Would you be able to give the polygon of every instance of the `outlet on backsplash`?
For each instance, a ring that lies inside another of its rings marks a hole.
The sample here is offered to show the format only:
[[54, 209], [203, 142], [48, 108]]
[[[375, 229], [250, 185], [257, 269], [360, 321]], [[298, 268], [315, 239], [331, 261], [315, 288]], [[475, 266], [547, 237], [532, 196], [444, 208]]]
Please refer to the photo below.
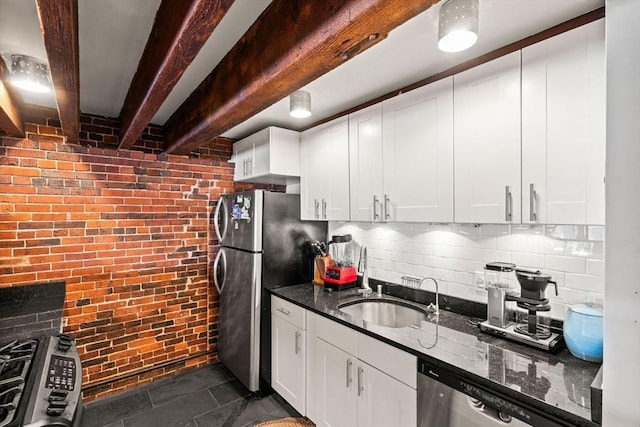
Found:
[[477, 289], [485, 289], [486, 285], [485, 280], [485, 275], [483, 271], [475, 271], [474, 276], [474, 283]]

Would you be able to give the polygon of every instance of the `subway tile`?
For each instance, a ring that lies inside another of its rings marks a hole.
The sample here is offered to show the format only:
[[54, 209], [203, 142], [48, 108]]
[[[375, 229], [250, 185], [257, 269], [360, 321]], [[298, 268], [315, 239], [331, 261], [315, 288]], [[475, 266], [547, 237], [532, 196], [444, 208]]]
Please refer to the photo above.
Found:
[[529, 245], [529, 241], [528, 236], [524, 235], [511, 235], [501, 235], [496, 238], [496, 248], [500, 250], [517, 251], [523, 252], [528, 251]]
[[586, 271], [586, 260], [582, 258], [562, 256], [547, 255], [545, 258], [545, 268], [563, 271], [573, 273], [580, 273], [584, 274]]
[[515, 225], [511, 225], [511, 234], [515, 235], [519, 234], [530, 235], [544, 235], [544, 227], [540, 225], [513, 224]]
[[468, 246], [475, 248], [496, 249], [497, 246], [495, 237], [479, 236], [470, 236], [468, 239]]
[[393, 250], [397, 252], [404, 252], [406, 253], [413, 252], [413, 244], [409, 242], [400, 241], [398, 242], [397, 240], [393, 246]]
[[604, 294], [602, 293], [592, 292], [588, 292], [586, 302], [589, 302], [594, 304], [601, 308], [605, 307], [604, 306]]
[[454, 232], [446, 231], [437, 230], [424, 234], [425, 238], [424, 242], [434, 244], [454, 246], [467, 246], [467, 239], [465, 236], [458, 234]]
[[415, 253], [424, 255], [428, 255], [433, 253], [433, 249], [432, 245], [430, 245], [422, 243], [413, 243], [411, 247], [411, 251]]
[[587, 259], [586, 264], [586, 274], [594, 276], [599, 276], [604, 277], [604, 261], [599, 259]]
[[586, 240], [587, 232], [585, 226], [569, 225], [545, 225], [545, 235], [549, 237], [554, 239], [569, 240]]
[[511, 261], [519, 267], [524, 267], [538, 269], [543, 269], [545, 266], [545, 256], [541, 254], [537, 254], [525, 252], [513, 252]]
[[581, 291], [564, 287], [560, 287], [558, 291], [558, 295], [554, 295], [556, 293], [547, 291], [547, 298], [551, 301], [557, 302], [570, 305], [583, 302], [586, 300], [587, 294], [585, 291]]
[[564, 255], [565, 251], [565, 242], [563, 241], [547, 238], [543, 236], [531, 236], [528, 240], [528, 246], [527, 251], [535, 253]]
[[581, 241], [577, 242], [573, 241], [568, 241], [570, 242], [566, 242], [566, 247], [565, 254], [568, 256], [573, 256], [594, 258], [601, 259], [604, 257], [604, 246], [602, 242], [587, 242]]
[[510, 226], [505, 224], [506, 225], [494, 224], [483, 224], [481, 227], [481, 234], [487, 236], [501, 236], [510, 234]]
[[603, 226], [588, 226], [588, 240], [593, 241], [604, 241], [605, 239], [605, 227]]
[[565, 281], [564, 286], [568, 288], [590, 292], [603, 293], [604, 291], [604, 281], [603, 277], [567, 273], [565, 276]]

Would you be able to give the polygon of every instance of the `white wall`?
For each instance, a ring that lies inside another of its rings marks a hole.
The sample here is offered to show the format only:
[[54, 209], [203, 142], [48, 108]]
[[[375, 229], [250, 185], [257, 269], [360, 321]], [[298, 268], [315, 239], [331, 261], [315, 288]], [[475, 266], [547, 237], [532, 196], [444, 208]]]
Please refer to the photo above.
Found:
[[640, 320], [640, 195], [640, 35], [639, 31], [640, 15], [640, 0], [606, 0], [607, 95], [607, 150], [606, 171], [607, 183], [606, 202], [607, 252], [605, 262], [607, 280], [605, 309], [603, 395], [603, 426], [608, 427], [640, 426]]
[[368, 246], [369, 277], [400, 284], [402, 275], [420, 278], [430, 275], [438, 279], [441, 293], [486, 303], [486, 291], [475, 286], [474, 275], [476, 271], [482, 272], [486, 263], [495, 261], [512, 262], [520, 266], [540, 269], [549, 274], [559, 283], [559, 293], [557, 297], [549, 287], [546, 293], [552, 304], [551, 317], [564, 318], [566, 305], [588, 301], [602, 305], [604, 290], [604, 256], [603, 252], [604, 226], [531, 226], [447, 224], [443, 225], [399, 223], [378, 224], [357, 222], [345, 223], [329, 222], [329, 234], [352, 234], [355, 240]]

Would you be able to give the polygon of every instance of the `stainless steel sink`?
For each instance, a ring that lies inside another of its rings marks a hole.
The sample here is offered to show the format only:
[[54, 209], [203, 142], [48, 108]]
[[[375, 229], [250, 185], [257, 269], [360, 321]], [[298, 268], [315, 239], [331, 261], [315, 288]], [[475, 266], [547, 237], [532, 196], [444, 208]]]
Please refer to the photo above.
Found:
[[374, 299], [364, 299], [343, 303], [338, 305], [338, 309], [342, 312], [349, 315], [358, 320], [370, 322], [382, 326], [393, 328], [400, 328], [412, 325], [418, 325], [421, 321], [426, 320], [428, 315], [427, 311], [421, 308], [401, 301]]

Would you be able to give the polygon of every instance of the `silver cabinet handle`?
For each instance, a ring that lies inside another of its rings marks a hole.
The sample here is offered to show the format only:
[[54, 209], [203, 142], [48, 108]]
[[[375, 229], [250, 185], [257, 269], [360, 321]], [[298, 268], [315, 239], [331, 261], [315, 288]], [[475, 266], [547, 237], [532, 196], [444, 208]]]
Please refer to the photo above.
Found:
[[389, 209], [390, 198], [388, 194], [384, 194], [384, 206], [383, 204], [384, 212], [384, 219], [387, 220], [391, 218], [391, 215]]
[[319, 204], [318, 199], [314, 199], [314, 218], [318, 219], [319, 217]]
[[379, 201], [377, 196], [375, 195], [373, 195], [373, 219], [374, 221], [380, 219], [380, 216], [378, 212], [377, 208]]
[[252, 173], [253, 164], [252, 163], [253, 159], [252, 158], [248, 158], [250, 159], [247, 159], [248, 167], [248, 171], [247, 175], [251, 175]]
[[276, 310], [288, 316], [290, 315], [290, 311], [281, 307], [278, 307]]
[[327, 203], [325, 199], [323, 197], [322, 200], [322, 215], [323, 219], [327, 219]]
[[295, 334], [295, 354], [298, 354], [300, 350], [299, 341], [301, 335], [299, 331], [296, 331]]
[[243, 176], [247, 177], [247, 171], [248, 165], [247, 167], [248, 159], [244, 159], [243, 162]]
[[346, 364], [346, 387], [349, 388], [352, 382], [351, 372], [351, 368], [353, 363], [351, 360], [352, 359], [347, 359]]
[[358, 367], [357, 375], [358, 387], [358, 396], [361, 396], [364, 389], [363, 379], [362, 376], [363, 372], [363, 368], [362, 367]]
[[512, 195], [510, 190], [510, 186], [506, 186], [505, 189], [505, 221], [509, 223], [512, 219]]
[[535, 190], [534, 183], [531, 183], [530, 186], [530, 221], [536, 221], [537, 219], [537, 208], [536, 203], [537, 193]]

